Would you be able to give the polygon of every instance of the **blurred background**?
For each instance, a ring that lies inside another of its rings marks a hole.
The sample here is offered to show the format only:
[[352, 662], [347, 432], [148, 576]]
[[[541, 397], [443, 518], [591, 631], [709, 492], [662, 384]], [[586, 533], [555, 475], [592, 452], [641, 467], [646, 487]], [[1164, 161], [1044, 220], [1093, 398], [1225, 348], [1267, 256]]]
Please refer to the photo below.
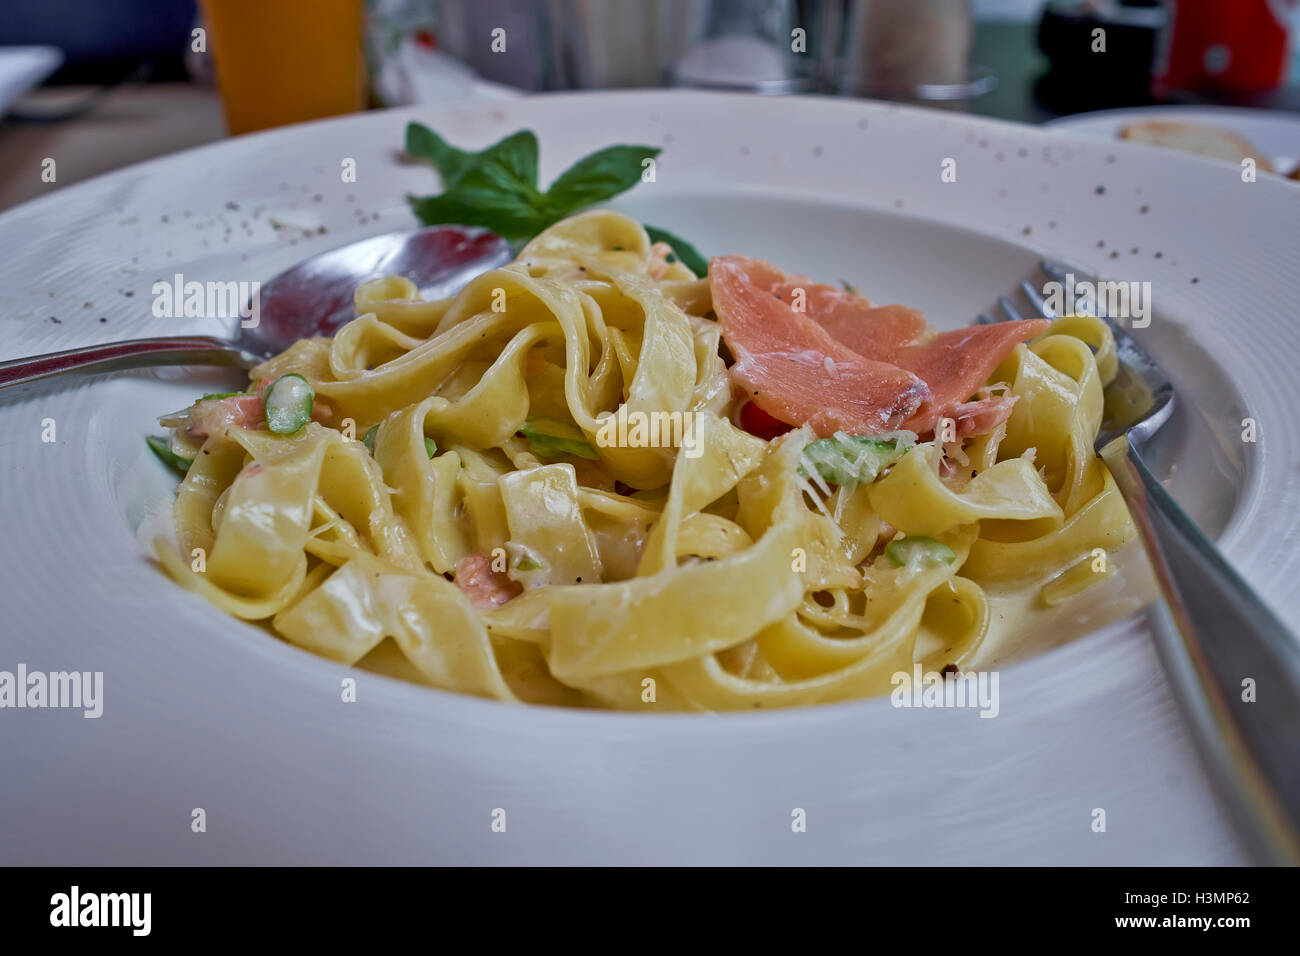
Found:
[[762, 95], [816, 94], [887, 99], [1034, 123], [1088, 111], [1132, 106], [1211, 104], [1275, 111], [1300, 112], [1300, 2], [1296, 0], [202, 0], [3, 0], [0, 10], [0, 159], [5, 169], [39, 169], [42, 156], [60, 155], [58, 185], [12, 174], [0, 182], [0, 209], [111, 169], [232, 135], [365, 109], [414, 104], [467, 105], [534, 92], [615, 88], [690, 87], [746, 91]]

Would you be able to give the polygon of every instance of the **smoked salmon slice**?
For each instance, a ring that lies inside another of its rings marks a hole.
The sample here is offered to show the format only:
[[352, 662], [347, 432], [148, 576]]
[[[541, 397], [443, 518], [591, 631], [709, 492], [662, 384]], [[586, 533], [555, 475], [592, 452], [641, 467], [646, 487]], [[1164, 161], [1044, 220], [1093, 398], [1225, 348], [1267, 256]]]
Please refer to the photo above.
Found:
[[953, 419], [956, 439], [961, 439], [990, 432], [1009, 419], [1017, 399], [1015, 395], [1004, 394], [987, 396], [951, 406], [945, 410], [944, 416]]
[[254, 428], [266, 420], [263, 396], [254, 394], [240, 394], [217, 399], [199, 399], [190, 410], [186, 431], [191, 438], [204, 439], [223, 430], [227, 426], [235, 426], [243, 428]]
[[471, 554], [459, 560], [454, 573], [454, 583], [470, 600], [475, 607], [482, 608], [499, 607], [522, 593], [523, 587], [502, 572], [493, 571], [489, 558], [480, 554]]
[[[903, 427], [921, 434], [933, 431], [941, 417], [952, 417], [958, 426], [958, 438], [968, 434], [980, 434], [990, 430], [1010, 415], [1011, 405], [1006, 398], [990, 398], [975, 402], [967, 402], [987, 381], [997, 367], [1016, 345], [1043, 333], [1050, 323], [1042, 318], [974, 326], [941, 333], [923, 344], [905, 347], [893, 359], [899, 366], [914, 373], [929, 385], [932, 396]], [[1001, 417], [989, 414], [997, 409], [1002, 411]]]
[[900, 350], [921, 340], [928, 331], [926, 320], [919, 310], [900, 305], [870, 306], [867, 300], [859, 296], [843, 296], [840, 301], [824, 300], [818, 304], [828, 306], [827, 311], [812, 313], [812, 317], [835, 339], [853, 350], [881, 361], [893, 362]]
[[828, 303], [826, 292], [840, 294], [829, 286], [804, 285], [806, 312], [796, 311], [781, 293], [795, 289], [785, 275], [768, 263], [737, 256], [712, 258], [709, 269], [710, 290], [723, 337], [736, 362], [729, 370], [733, 380], [753, 403], [776, 419], [791, 425], [808, 425], [820, 436], [829, 436], [840, 430], [855, 434], [875, 434], [895, 430], [914, 415], [931, 396], [924, 382], [911, 372], [864, 356], [836, 340], [807, 313]]
[[793, 425], [808, 424], [821, 437], [840, 431], [863, 436], [903, 428], [921, 434], [932, 433], [941, 418], [952, 417], [959, 437], [986, 433], [1010, 417], [1014, 396], [976, 396], [996, 368], [1017, 344], [1041, 334], [1049, 324], [1046, 320], [1029, 320], [963, 328], [926, 338], [929, 329], [921, 312], [901, 305], [873, 306], [865, 297], [784, 273], [770, 263], [738, 256], [716, 257], [710, 263], [709, 282], [722, 335], [736, 361], [730, 374], [756, 406], [780, 421]]
[[827, 330], [833, 338], [864, 356], [880, 361], [891, 361], [891, 356], [903, 347], [917, 342], [925, 336], [928, 326], [921, 312], [901, 305], [872, 306], [867, 297], [796, 275], [787, 275], [767, 262], [739, 257], [726, 257], [744, 265], [749, 281], [763, 291], [769, 292], [797, 311], [806, 315]]

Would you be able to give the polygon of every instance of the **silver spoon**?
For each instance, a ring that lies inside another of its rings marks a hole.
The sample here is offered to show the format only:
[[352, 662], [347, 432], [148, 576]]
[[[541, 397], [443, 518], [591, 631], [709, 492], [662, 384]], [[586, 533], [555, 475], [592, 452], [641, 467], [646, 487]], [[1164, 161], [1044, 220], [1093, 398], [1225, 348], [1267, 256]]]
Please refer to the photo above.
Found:
[[189, 336], [138, 339], [80, 348], [0, 362], [0, 389], [71, 371], [101, 372], [155, 365], [217, 365], [251, 368], [306, 337], [331, 335], [354, 315], [353, 294], [358, 284], [377, 275], [402, 275], [413, 281], [427, 300], [454, 294], [473, 277], [512, 260], [509, 243], [483, 228], [456, 226], [435, 226], [414, 231], [376, 236], [309, 258], [261, 285], [257, 298], [256, 324], [240, 322], [233, 337]]

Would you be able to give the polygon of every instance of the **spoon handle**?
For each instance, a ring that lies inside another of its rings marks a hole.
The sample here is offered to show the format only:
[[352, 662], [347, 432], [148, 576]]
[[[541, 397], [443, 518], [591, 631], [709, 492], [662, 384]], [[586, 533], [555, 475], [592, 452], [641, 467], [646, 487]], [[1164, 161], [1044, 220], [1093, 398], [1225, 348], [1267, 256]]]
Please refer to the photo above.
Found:
[[223, 365], [249, 368], [258, 361], [256, 357], [233, 346], [228, 342], [210, 336], [189, 336], [131, 340], [43, 354], [0, 362], [0, 388], [16, 385], [75, 370], [100, 372], [157, 365]]
[[1295, 734], [1300, 725], [1300, 645], [1276, 616], [1267, 608], [1153, 476], [1135, 447], [1121, 436], [1100, 451], [1134, 517], [1165, 599], [1154, 604], [1148, 614], [1157, 648], [1207, 764], [1212, 781], [1219, 786], [1250, 847], [1261, 861], [1274, 865], [1300, 863], [1300, 773]]

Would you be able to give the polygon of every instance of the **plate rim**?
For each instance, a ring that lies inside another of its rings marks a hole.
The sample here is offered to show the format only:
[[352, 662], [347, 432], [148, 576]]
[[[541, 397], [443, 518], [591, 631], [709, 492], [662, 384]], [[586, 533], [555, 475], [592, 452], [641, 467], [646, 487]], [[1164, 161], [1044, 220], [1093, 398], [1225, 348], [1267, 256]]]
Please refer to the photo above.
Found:
[[[905, 114], [922, 121], [948, 120], [978, 128], [998, 127], [1019, 134], [1036, 134], [1057, 141], [1061, 135], [1050, 129], [997, 118], [959, 114], [890, 102], [815, 94], [773, 98], [737, 91], [669, 89], [526, 94], [514, 99], [430, 109], [419, 104], [316, 119], [198, 145], [104, 173], [0, 211], [0, 236], [17, 211], [25, 214], [61, 200], [70, 201], [154, 169], [223, 154], [238, 145], [267, 145], [311, 133], [322, 133], [384, 118], [407, 122], [442, 113], [471, 113], [520, 102], [611, 101], [614, 106], [625, 100], [701, 100], [745, 103], [811, 101], [852, 112], [865, 110], [888, 114]], [[915, 212], [901, 213], [857, 195], [840, 200], [845, 205], [923, 221], [966, 236], [1035, 255], [1052, 256], [1052, 250], [969, 225]], [[1146, 608], [1057, 646], [999, 665], [999, 670], [1021, 672], [1079, 645], [1107, 640], [1135, 629], [1145, 630]], [[771, 708], [760, 712], [720, 712], [710, 715], [726, 723], [737, 721], [742, 725], [879, 704], [888, 697], [839, 701], [796, 708]], [[1215, 542], [1226, 552], [1234, 549], [1249, 515], [1249, 505], [1262, 494], [1263, 467], [1246, 468], [1239, 501]], [[693, 713], [642, 713], [526, 704], [527, 711], [589, 722], [602, 717], [653, 723], [670, 718], [699, 718]], [[511, 706], [367, 671], [361, 673], [430, 697], [492, 707], [491, 713], [511, 713]], [[288, 652], [284, 661], [310, 659], [312, 664], [325, 664], [331, 673], [356, 673], [358, 669], [341, 665], [271, 637], [276, 652]], [[233, 619], [167, 579], [167, 587], [198, 601], [213, 614], [208, 618], [226, 625]], [[780, 186], [781, 195], [792, 198], [829, 197], [811, 185], [799, 191]], [[773, 188], [754, 184], [724, 186], [722, 195]], [[250, 626], [230, 629], [232, 642], [260, 629], [246, 621], [238, 622]], [[676, 192], [681, 196], [703, 193], [709, 188], [699, 183]], [[1148, 151], [1142, 144], [1115, 141], [1115, 148]], [[1176, 161], [1216, 161], [1192, 155], [1175, 155]], [[144, 552], [141, 556], [161, 575], [156, 559]], [[1097, 140], [1084, 136], [1074, 136], [1094, 146]], [[0, 326], [0, 344], [7, 338]]]
[[[724, 713], [710, 715], [657, 713], [653, 714], [568, 710], [556, 707], [503, 707], [496, 703], [361, 671], [365, 678], [382, 677], [389, 689], [382, 695], [386, 705], [374, 719], [384, 726], [404, 717], [489, 724], [499, 730], [510, 730], [522, 719], [562, 731], [552, 738], [562, 744], [572, 729], [592, 731], [592, 736], [640, 745], [670, 738], [704, 737], [713, 740], [744, 738], [751, 743], [761, 740], [775, 727], [803, 730], [818, 725], [837, 735], [856, 723], [870, 728], [878, 723], [865, 709], [891, 710], [884, 697], [765, 712]], [[355, 117], [331, 118], [206, 145], [104, 174], [0, 212], [0, 238], [7, 238], [8, 225], [47, 208], [38, 204], [73, 203], [97, 190], [102, 203], [112, 186], [165, 163], [193, 162], [195, 154], [215, 155], [214, 151], [232, 149], [235, 141], [274, 143], [274, 137], [299, 137], [328, 126], [378, 120], [375, 113]], [[274, 683], [297, 683], [314, 673], [333, 679], [356, 671], [273, 639], [250, 641], [249, 629], [228, 627], [229, 618], [204, 603], [216, 625], [194, 628], [202, 637], [220, 628], [230, 646], [248, 645], [247, 661], [287, 651], [285, 668], [268, 674]], [[1018, 677], [1038, 676], [1065, 660], [1087, 658], [1097, 649], [1146, 630], [1138, 616], [1086, 634], [1075, 641], [999, 668]], [[957, 129], [1002, 129], [1016, 137], [1030, 135], [1038, 142], [1059, 141], [1058, 133], [1008, 122], [834, 97], [800, 97], [834, 104], [849, 114], [919, 114], [918, 120], [930, 122], [942, 116]], [[503, 105], [528, 104], [543, 100], [608, 98], [616, 101], [690, 98], [782, 102], [743, 94], [687, 91], [657, 92], [632, 91], [603, 94], [559, 94], [505, 101]], [[975, 230], [964, 222], [932, 219], [913, 210], [905, 214], [1022, 249], [1041, 252], [1041, 248], [1017, 242], [1003, 232]], [[409, 106], [379, 114], [394, 123], [417, 118], [432, 120], [443, 113], [486, 110], [492, 108], [476, 106], [434, 110]], [[1240, 529], [1249, 519], [1250, 489], [1243, 486], [1242, 501], [1221, 539], [1231, 551], [1234, 528]], [[67, 389], [67, 400], [83, 406], [95, 399], [93, 385]], [[19, 340], [10, 331], [18, 327], [0, 324], [0, 344]], [[1265, 481], [1263, 464], [1247, 470], [1247, 480]], [[1137, 144], [1113, 143], [1113, 149], [1146, 151]], [[884, 201], [876, 204], [860, 199], [862, 205], [888, 212]], [[1197, 164], [1197, 157], [1175, 157], [1170, 161]], [[167, 581], [177, 596], [188, 593]], [[695, 734], [680, 735], [680, 727], [689, 727]], [[200, 596], [189, 594], [186, 599], [203, 602]], [[1094, 140], [1074, 137], [1095, 147]], [[1209, 835], [1199, 845], [1210, 847]]]

